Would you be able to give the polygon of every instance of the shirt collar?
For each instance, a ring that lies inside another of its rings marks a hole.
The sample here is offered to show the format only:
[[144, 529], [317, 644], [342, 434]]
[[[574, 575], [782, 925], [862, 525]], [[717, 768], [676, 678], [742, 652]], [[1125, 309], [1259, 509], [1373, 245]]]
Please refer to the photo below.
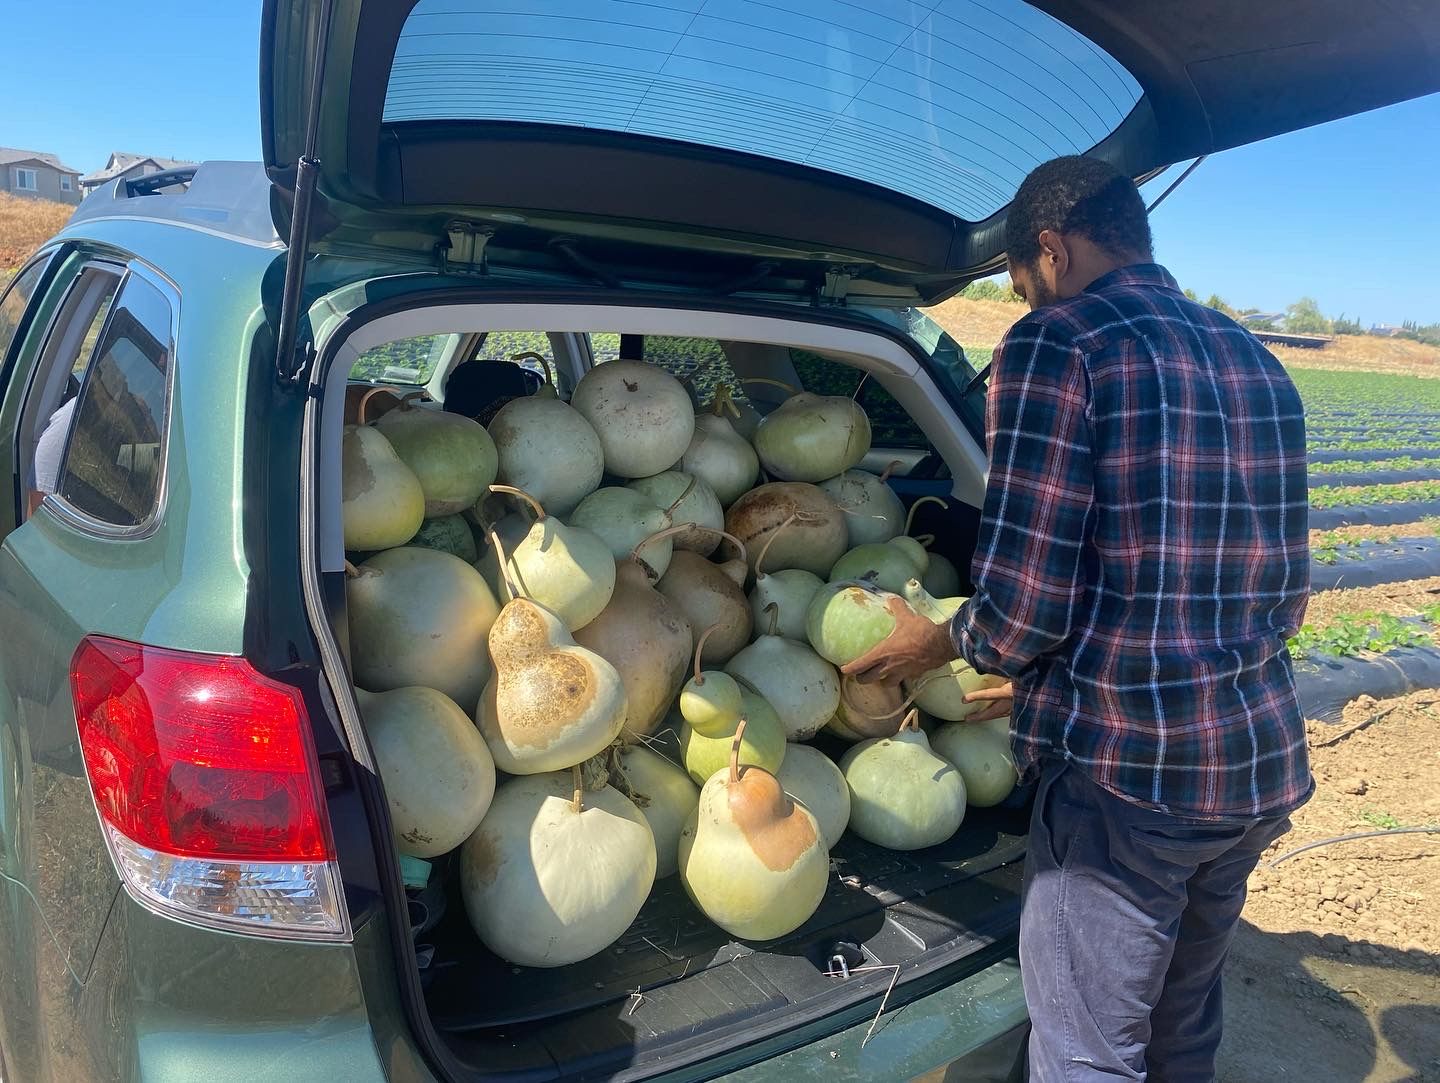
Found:
[[1114, 286], [1144, 286], [1161, 287], [1179, 291], [1178, 283], [1163, 266], [1153, 263], [1136, 263], [1117, 268], [1094, 280], [1083, 292], [1088, 293], [1097, 293]]

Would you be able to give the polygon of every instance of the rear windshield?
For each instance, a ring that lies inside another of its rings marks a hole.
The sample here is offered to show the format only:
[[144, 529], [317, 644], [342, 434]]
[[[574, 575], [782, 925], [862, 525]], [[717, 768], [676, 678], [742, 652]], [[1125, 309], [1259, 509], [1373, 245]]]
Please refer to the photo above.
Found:
[[384, 120], [484, 119], [563, 125], [676, 139], [814, 167], [889, 188], [970, 220], [983, 219], [1004, 206], [1029, 169], [1052, 157], [1090, 150], [1114, 130], [1137, 102], [1141, 90], [1127, 71], [1089, 40], [1021, 0], [945, 0], [924, 4], [859, 4], [846, 0], [540, 0], [522, 5], [419, 0], [403, 26], [389, 79]]

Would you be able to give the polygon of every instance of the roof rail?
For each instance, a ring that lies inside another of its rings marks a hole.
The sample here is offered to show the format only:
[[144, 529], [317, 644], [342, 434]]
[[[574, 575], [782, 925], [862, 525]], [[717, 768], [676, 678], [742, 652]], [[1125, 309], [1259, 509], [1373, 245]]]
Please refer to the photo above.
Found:
[[127, 197], [150, 195], [177, 184], [188, 184], [193, 178], [198, 170], [198, 165], [190, 165], [148, 174], [124, 181]]

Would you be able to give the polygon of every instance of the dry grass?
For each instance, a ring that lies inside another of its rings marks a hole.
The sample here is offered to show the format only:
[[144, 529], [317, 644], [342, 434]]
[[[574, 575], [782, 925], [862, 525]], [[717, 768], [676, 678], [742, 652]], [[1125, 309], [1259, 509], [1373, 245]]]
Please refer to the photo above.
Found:
[[938, 323], [958, 342], [965, 347], [993, 348], [1012, 324], [1028, 312], [1026, 305], [994, 301], [977, 301], [956, 297], [926, 310], [927, 314]]
[[[1391, 339], [1368, 336], [1338, 336], [1333, 343], [1322, 349], [1301, 349], [1276, 346], [1270, 348], [1286, 366], [1334, 371], [1356, 371], [1379, 372], [1440, 379], [1440, 348], [1404, 339]], [[992, 301], [974, 301], [962, 298], [952, 298], [926, 311], [963, 346], [993, 348], [1011, 325], [1028, 311], [1024, 305]]]
[[61, 229], [74, 210], [72, 206], [51, 201], [22, 198], [0, 192], [0, 275], [18, 266], [45, 241]]

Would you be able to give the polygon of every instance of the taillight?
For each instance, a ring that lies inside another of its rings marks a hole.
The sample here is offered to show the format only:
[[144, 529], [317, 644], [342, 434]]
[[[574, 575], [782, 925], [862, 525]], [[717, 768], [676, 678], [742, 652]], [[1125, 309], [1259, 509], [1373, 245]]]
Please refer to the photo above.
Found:
[[181, 652], [91, 635], [82, 640], [72, 659], [70, 673], [81, 748], [91, 788], [117, 869], [128, 890], [141, 902], [184, 920], [250, 932], [323, 937], [346, 934], [340, 883], [318, 769], [302, 698], [296, 690], [265, 677], [242, 658]]

